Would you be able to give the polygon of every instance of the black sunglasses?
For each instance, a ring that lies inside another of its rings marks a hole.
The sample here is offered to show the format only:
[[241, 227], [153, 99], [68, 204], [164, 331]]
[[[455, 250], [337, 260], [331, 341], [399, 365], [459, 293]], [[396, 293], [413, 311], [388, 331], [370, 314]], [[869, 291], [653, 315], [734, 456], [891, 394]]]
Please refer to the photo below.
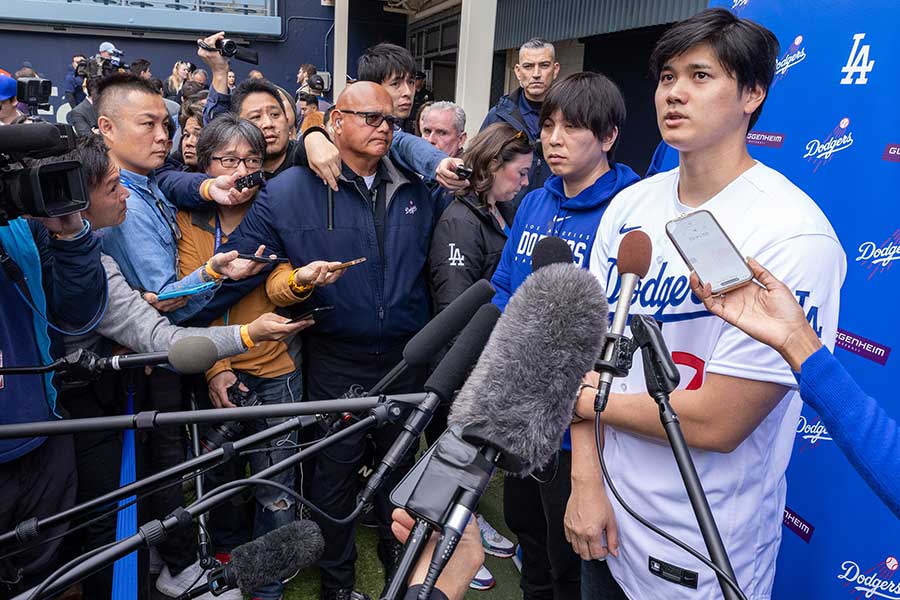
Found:
[[363, 116], [365, 120], [366, 125], [376, 128], [386, 121], [391, 129], [395, 128], [401, 120], [391, 115], [385, 115], [379, 112], [369, 111], [357, 111], [342, 109], [336, 109], [342, 113]]

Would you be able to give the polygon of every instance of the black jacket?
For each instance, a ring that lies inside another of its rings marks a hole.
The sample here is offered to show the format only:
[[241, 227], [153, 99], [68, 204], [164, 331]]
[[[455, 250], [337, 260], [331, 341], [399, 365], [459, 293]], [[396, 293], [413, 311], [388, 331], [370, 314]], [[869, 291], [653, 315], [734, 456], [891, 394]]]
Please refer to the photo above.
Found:
[[[473, 194], [456, 199], [443, 211], [433, 234], [428, 261], [430, 287], [435, 313], [439, 312], [454, 299], [479, 279], [490, 280], [500, 260], [507, 236], [496, 221], [481, 204]], [[512, 218], [508, 215], [509, 203], [505, 202], [497, 205], [507, 223], [511, 226]]]
[[92, 135], [92, 128], [97, 127], [98, 118], [91, 102], [86, 98], [66, 115], [67, 122], [74, 127], [77, 136], [82, 137], [86, 137]]

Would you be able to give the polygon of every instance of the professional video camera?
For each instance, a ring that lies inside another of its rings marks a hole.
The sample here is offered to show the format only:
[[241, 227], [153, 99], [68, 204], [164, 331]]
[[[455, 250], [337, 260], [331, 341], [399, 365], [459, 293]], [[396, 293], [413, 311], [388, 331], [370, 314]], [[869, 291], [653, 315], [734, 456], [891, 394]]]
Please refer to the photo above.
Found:
[[27, 159], [39, 159], [64, 155], [76, 147], [76, 135], [72, 126], [65, 124], [51, 124], [38, 120], [37, 108], [48, 108], [52, 85], [50, 80], [38, 78], [22, 78], [17, 81], [17, 98], [28, 104], [32, 122], [0, 127], [0, 225], [24, 214], [39, 217], [56, 217], [84, 210], [89, 206], [89, 197], [81, 166], [78, 161], [68, 160], [36, 165], [28, 165]]
[[124, 52], [115, 48], [110, 53], [113, 55], [106, 59], [98, 54], [77, 63], [75, 69], [75, 74], [79, 77], [85, 78], [96, 77], [102, 77], [121, 70], [125, 70], [129, 69], [129, 65], [124, 62]]
[[[227, 442], [234, 442], [243, 435], [246, 423], [239, 421], [228, 421], [223, 423], [210, 425], [200, 438], [200, 445], [205, 453], [220, 447]], [[240, 384], [235, 384], [228, 389], [228, 398], [235, 406], [244, 407], [256, 406], [260, 404], [260, 400], [255, 392], [246, 392], [238, 388]]]

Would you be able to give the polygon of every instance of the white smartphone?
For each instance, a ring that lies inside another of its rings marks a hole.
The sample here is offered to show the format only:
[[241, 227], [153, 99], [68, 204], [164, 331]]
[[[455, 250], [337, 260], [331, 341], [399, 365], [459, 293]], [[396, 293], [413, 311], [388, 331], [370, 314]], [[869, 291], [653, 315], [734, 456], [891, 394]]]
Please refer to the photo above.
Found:
[[710, 283], [714, 294], [721, 294], [752, 281], [752, 273], [745, 260], [711, 213], [705, 210], [698, 210], [666, 223], [666, 232], [685, 262], [698, 276], [702, 283]]

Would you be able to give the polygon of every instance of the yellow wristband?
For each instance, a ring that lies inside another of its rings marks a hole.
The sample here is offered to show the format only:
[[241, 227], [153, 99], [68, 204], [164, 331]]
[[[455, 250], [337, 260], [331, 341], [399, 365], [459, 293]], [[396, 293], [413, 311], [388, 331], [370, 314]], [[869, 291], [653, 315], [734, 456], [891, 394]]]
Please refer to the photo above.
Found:
[[241, 338], [245, 346], [249, 349], [253, 348], [255, 345], [249, 333], [249, 326], [245, 324], [246, 325], [241, 325], [239, 330]]
[[211, 201], [213, 200], [209, 193], [209, 188], [213, 181], [213, 179], [207, 179], [200, 185], [200, 192], [201, 198], [207, 201]]
[[221, 279], [223, 276], [222, 274], [215, 271], [211, 265], [211, 261], [207, 261], [205, 266], [205, 270], [206, 274], [215, 280]]
[[299, 269], [295, 269], [291, 273], [288, 280], [289, 286], [292, 291], [299, 299], [304, 300], [311, 295], [315, 287], [313, 284], [298, 284], [295, 279], [295, 277]]

